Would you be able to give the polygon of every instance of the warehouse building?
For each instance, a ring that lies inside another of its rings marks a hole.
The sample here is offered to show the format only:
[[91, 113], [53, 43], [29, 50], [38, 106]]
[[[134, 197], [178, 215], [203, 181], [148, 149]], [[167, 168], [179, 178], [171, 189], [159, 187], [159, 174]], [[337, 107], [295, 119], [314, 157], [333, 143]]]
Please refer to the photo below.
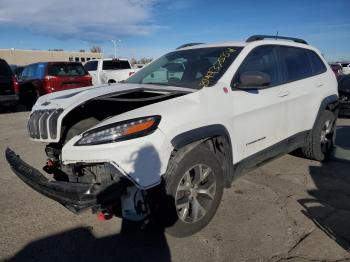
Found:
[[58, 51], [29, 50], [11, 49], [0, 49], [0, 58], [6, 60], [8, 64], [19, 65], [25, 65], [38, 62], [59, 61], [73, 61], [80, 62], [84, 63], [90, 60], [95, 59], [103, 58], [103, 53], [80, 52]]

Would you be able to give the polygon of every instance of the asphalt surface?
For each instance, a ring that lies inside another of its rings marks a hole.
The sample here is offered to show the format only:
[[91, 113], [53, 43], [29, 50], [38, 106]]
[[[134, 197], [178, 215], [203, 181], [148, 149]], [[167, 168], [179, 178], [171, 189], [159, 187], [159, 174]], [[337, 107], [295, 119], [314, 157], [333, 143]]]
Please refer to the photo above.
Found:
[[[88, 212], [78, 216], [71, 213], [62, 206], [32, 190], [12, 173], [3, 154], [0, 160], [0, 261], [33, 261], [37, 262], [68, 261], [234, 261], [350, 261], [350, 119], [338, 120], [337, 141], [338, 146], [331, 161], [324, 164], [289, 155], [284, 156], [248, 174], [235, 182], [232, 188], [225, 190], [223, 200], [214, 219], [204, 230], [188, 238], [178, 239], [152, 229], [138, 230], [117, 218], [104, 222], [98, 221], [95, 216]], [[44, 145], [30, 141], [26, 133], [27, 112], [0, 115], [0, 151], [4, 152], [7, 146], [13, 148], [23, 159], [39, 169], [45, 164]]]

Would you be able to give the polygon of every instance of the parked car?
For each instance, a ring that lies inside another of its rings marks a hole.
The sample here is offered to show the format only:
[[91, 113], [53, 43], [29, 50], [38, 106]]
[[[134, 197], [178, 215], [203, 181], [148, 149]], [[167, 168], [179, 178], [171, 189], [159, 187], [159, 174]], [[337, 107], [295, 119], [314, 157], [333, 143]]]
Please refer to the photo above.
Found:
[[348, 62], [342, 62], [341, 64], [343, 68], [343, 73], [346, 74], [350, 74], [350, 63]]
[[[35, 141], [47, 143], [45, 151], [49, 160], [43, 169], [55, 178], [49, 181], [43, 174], [26, 163], [11, 149], [6, 150], [7, 160], [17, 176], [34, 189], [62, 204], [74, 213], [91, 208], [105, 218], [118, 214], [128, 220], [141, 221], [150, 218], [165, 226], [168, 233], [180, 237], [191, 235], [205, 227], [214, 216], [221, 200], [224, 187], [229, 187], [241, 174], [274, 158], [300, 148], [305, 157], [319, 161], [325, 160], [331, 151], [335, 124], [338, 112], [338, 93], [335, 75], [318, 50], [300, 39], [271, 36], [252, 36], [244, 42], [228, 42], [213, 44], [199, 44], [177, 49], [159, 58], [136, 73], [122, 83], [71, 91], [64, 91], [39, 98], [32, 110], [28, 124], [29, 135]], [[159, 79], [150, 80], [158, 71], [165, 72]]]
[[92, 77], [92, 82], [94, 86], [97, 85], [107, 84], [119, 82], [126, 79], [138, 70], [136, 69], [132, 69], [129, 61], [125, 59], [116, 59], [109, 58], [105, 59], [97, 59], [89, 61], [84, 65], [85, 69], [89, 72]]
[[19, 75], [20, 76], [21, 73], [25, 67], [23, 66], [14, 65], [10, 65], [10, 66], [12, 70], [15, 75], [16, 79]]
[[70, 89], [84, 87], [92, 85], [92, 78], [82, 65], [80, 62], [42, 62], [31, 64], [25, 67], [19, 78], [21, 100], [23, 100], [27, 103], [35, 102], [38, 97], [47, 94], [54, 92]]
[[350, 75], [344, 75], [338, 78], [338, 86], [340, 101], [340, 110], [339, 114], [343, 116], [350, 116]]
[[341, 64], [337, 63], [332, 63], [334, 64], [330, 64], [331, 68], [336, 76], [337, 77], [338, 77], [344, 74], [343, 72], [343, 68]]
[[19, 90], [19, 86], [16, 78], [13, 72], [8, 64], [5, 60], [1, 59], [0, 60], [0, 106], [5, 107], [11, 107], [16, 106], [19, 100], [19, 95], [18, 97]]

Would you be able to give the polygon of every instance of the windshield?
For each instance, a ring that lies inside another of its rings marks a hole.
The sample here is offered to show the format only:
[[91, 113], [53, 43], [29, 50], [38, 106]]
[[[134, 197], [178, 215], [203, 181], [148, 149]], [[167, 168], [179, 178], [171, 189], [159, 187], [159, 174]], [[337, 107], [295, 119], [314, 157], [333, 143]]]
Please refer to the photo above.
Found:
[[201, 48], [175, 51], [167, 54], [161, 57], [136, 73], [125, 81], [127, 83], [148, 84], [152, 84], [183, 87], [195, 89], [199, 89], [205, 86], [211, 86], [215, 84], [226, 71], [242, 49], [241, 47], [213, 47], [211, 48]]

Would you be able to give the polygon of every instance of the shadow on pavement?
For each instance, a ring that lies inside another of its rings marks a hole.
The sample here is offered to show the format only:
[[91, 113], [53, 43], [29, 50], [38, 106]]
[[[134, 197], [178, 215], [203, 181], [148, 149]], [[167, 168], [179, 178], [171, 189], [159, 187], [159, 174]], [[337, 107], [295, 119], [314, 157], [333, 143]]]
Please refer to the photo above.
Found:
[[16, 262], [20, 261], [33, 262], [53, 262], [58, 261], [90, 262], [102, 261], [100, 262], [119, 261], [165, 261], [163, 262], [171, 261], [170, 251], [166, 240], [163, 231], [159, 229], [150, 226], [148, 229], [142, 230], [133, 223], [124, 221], [123, 220], [121, 232], [119, 234], [101, 238], [95, 238], [93, 234], [89, 228], [78, 228], [74, 229], [31, 242], [12, 258], [6, 261]]
[[331, 238], [338, 243], [341, 247], [350, 252], [350, 126], [342, 126], [337, 128], [335, 143], [336, 145], [334, 153], [331, 160], [319, 166], [309, 166], [310, 174], [317, 189], [307, 191], [312, 198], [302, 199], [297, 201], [304, 207], [303, 213], [309, 218], [323, 231]]

